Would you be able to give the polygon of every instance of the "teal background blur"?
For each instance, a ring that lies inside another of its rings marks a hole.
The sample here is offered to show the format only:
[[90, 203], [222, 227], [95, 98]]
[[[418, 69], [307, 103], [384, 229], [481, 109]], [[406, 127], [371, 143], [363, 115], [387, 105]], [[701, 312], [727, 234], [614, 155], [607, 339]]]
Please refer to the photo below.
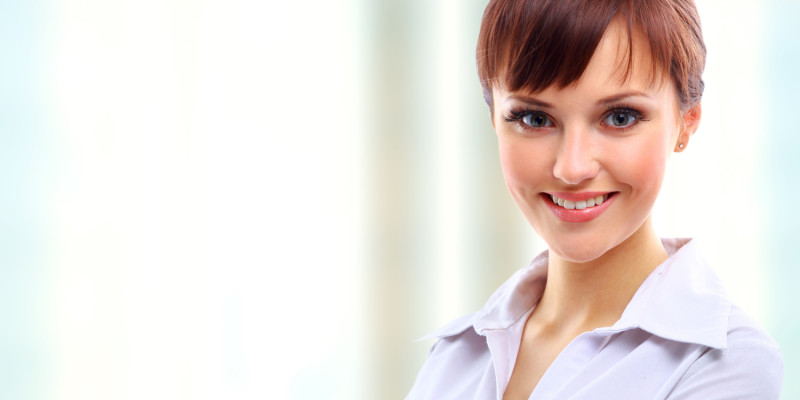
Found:
[[[234, 0], [35, 0], [0, 2], [0, 399], [354, 399], [403, 398], [432, 343], [413, 341], [459, 315], [478, 309], [500, 283], [544, 248], [505, 193], [491, 127], [475, 73], [474, 46], [485, 1], [313, 0], [300, 3]], [[793, 255], [800, 236], [800, 213], [791, 201], [800, 191], [798, 112], [800, 108], [800, 2], [788, 0], [744, 1], [698, 0], [709, 52], [703, 122], [687, 151], [675, 156], [654, 214], [658, 230], [665, 236], [696, 236], [736, 301], [777, 339], [785, 359], [784, 399], [800, 398], [800, 322], [796, 316], [800, 264]]]

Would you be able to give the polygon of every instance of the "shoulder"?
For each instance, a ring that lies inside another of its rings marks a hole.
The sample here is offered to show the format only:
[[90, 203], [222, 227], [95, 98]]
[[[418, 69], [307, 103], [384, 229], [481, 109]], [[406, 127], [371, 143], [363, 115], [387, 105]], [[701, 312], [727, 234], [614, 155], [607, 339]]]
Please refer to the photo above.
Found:
[[483, 390], [484, 377], [491, 366], [491, 357], [488, 351], [485, 337], [478, 334], [473, 327], [472, 322], [474, 314], [469, 314], [452, 321], [436, 331], [420, 340], [435, 338], [438, 340], [432, 345], [425, 363], [420, 370], [406, 399], [457, 399], [474, 397], [476, 392]]
[[487, 349], [485, 337], [478, 334], [473, 327], [473, 321], [475, 313], [471, 313], [458, 318], [450, 322], [439, 329], [418, 340], [424, 340], [433, 338], [437, 339], [430, 349], [429, 356], [422, 370], [429, 369], [435, 369], [446, 366], [452, 363], [461, 365], [470, 360], [478, 359]]
[[727, 347], [720, 349], [708, 348], [692, 365], [681, 378], [668, 398], [676, 399], [779, 399], [783, 373], [783, 361], [777, 345], [771, 337], [751, 318], [736, 306], [732, 306], [728, 320]]
[[729, 351], [739, 348], [755, 347], [773, 350], [779, 355], [779, 353], [777, 345], [770, 335], [759, 326], [758, 323], [737, 306], [733, 305], [730, 312], [728, 330], [728, 347]]

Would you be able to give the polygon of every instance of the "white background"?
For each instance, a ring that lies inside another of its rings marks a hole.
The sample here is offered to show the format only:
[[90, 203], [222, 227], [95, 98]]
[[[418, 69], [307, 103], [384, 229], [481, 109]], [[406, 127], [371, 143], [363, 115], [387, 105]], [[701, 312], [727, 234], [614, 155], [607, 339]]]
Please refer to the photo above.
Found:
[[[493, 134], [474, 69], [474, 46], [485, 1], [327, 1], [45, 0], [0, 5], [0, 106], [0, 273], [0, 397], [24, 399], [348, 399], [403, 398], [431, 343], [412, 341], [451, 319], [479, 307], [497, 285], [544, 248], [507, 197], [497, 161]], [[793, 317], [798, 263], [792, 259], [800, 216], [792, 204], [798, 193], [797, 133], [798, 5], [787, 1], [754, 2], [699, 0], [708, 52], [703, 123], [686, 152], [676, 155], [654, 215], [662, 236], [698, 236], [734, 299], [773, 333], [784, 351], [787, 378], [800, 374], [797, 319]], [[784, 398], [800, 397], [800, 384], [786, 378]]]

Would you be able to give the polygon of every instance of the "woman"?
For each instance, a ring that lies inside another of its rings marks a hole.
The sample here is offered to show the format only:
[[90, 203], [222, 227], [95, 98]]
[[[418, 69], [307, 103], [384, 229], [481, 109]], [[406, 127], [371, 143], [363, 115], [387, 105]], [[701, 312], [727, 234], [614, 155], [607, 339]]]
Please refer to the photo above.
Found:
[[549, 249], [499, 288], [479, 312], [458, 319], [431, 335], [438, 338], [410, 393], [408, 399], [778, 399], [782, 377], [782, 360], [774, 341], [726, 297], [719, 280], [700, 257], [694, 241], [682, 239], [658, 239], [650, 216], [671, 153], [685, 151], [700, 121], [705, 50], [696, 9], [692, 0], [491, 0], [484, 14], [477, 52], [478, 69], [498, 141], [503, 172], [512, 197]]

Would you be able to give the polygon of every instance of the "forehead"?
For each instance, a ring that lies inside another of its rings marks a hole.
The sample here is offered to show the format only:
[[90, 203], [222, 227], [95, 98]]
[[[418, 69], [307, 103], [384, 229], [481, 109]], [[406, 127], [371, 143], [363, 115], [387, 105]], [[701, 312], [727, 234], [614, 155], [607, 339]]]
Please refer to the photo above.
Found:
[[599, 82], [627, 87], [632, 87], [642, 90], [649, 88], [656, 89], [667, 81], [668, 76], [656, 66], [652, 59], [649, 43], [640, 32], [634, 30], [629, 36], [627, 28], [621, 18], [615, 18], [608, 26], [592, 56], [586, 69], [579, 79], [572, 84], [580, 84], [584, 81]]
[[[563, 87], [555, 83], [537, 92], [562, 91], [568, 91], [589, 86], [606, 90], [621, 89], [627, 89], [648, 92], [658, 91], [670, 82], [668, 73], [653, 62], [651, 55], [650, 46], [643, 34], [634, 29], [630, 36], [624, 19], [617, 17], [612, 20], [603, 34], [584, 71], [578, 79]], [[499, 72], [494, 86], [501, 92], [509, 92], [505, 68]], [[532, 93], [524, 87], [514, 92]]]

